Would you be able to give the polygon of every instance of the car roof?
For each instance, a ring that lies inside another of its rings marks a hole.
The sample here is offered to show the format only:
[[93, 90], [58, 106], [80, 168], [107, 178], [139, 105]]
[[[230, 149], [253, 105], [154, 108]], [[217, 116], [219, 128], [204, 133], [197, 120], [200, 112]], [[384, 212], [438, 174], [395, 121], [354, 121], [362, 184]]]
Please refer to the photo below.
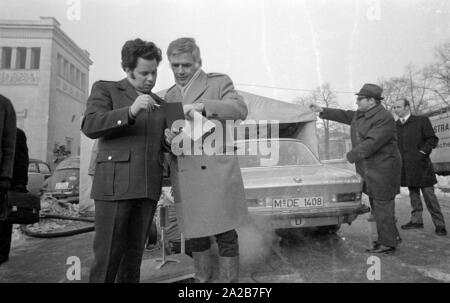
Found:
[[55, 170], [70, 169], [79, 169], [80, 167], [80, 156], [71, 156], [67, 158], [66, 158], [59, 163], [55, 169]]
[[48, 163], [42, 160], [33, 158], [29, 158], [29, 162], [31, 163], [32, 162], [41, 163], [49, 165]]

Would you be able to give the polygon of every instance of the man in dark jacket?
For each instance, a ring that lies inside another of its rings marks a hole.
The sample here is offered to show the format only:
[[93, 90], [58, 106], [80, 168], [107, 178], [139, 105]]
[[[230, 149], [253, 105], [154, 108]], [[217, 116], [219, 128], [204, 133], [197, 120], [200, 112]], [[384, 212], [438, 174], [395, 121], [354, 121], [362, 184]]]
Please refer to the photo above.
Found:
[[[16, 135], [15, 154], [13, 168], [13, 177], [11, 181], [11, 190], [18, 192], [28, 192], [26, 188], [28, 181], [28, 170], [29, 158], [26, 137], [25, 133], [21, 129], [17, 128], [16, 131]], [[12, 237], [12, 228], [13, 224], [5, 221], [0, 221], [0, 264], [8, 260], [9, 256], [10, 249]]]
[[347, 158], [350, 163], [355, 163], [356, 169], [364, 180], [364, 192], [368, 195], [372, 205], [378, 233], [378, 240], [368, 252], [381, 253], [390, 253], [394, 252], [400, 238], [395, 223], [395, 209], [394, 200], [400, 189], [401, 158], [398, 149], [395, 122], [391, 114], [380, 104], [382, 99], [382, 88], [373, 84], [365, 84], [357, 95], [358, 111], [346, 111], [338, 109], [323, 108], [315, 104], [309, 105], [312, 110], [320, 113], [321, 118], [335, 121], [351, 125], [351, 132], [352, 150], [347, 153]]
[[152, 220], [161, 193], [162, 171], [162, 148], [165, 125], [165, 116], [159, 107], [164, 101], [151, 92], [155, 84], [157, 76], [157, 68], [162, 58], [160, 50], [154, 43], [136, 39], [126, 42], [122, 49], [122, 66], [127, 75], [125, 79], [117, 82], [107, 81], [98, 81], [93, 85], [82, 124], [82, 132], [91, 139], [98, 139], [98, 147], [91, 196], [95, 201], [95, 220], [94, 259], [90, 274], [90, 282], [140, 282], [140, 269], [148, 225]]
[[11, 187], [11, 183], [13, 175], [13, 168], [16, 138], [16, 116], [14, 108], [10, 100], [0, 94], [0, 264], [7, 261], [9, 254], [12, 228], [12, 224], [2, 221], [2, 220], [6, 214], [6, 193]]
[[411, 205], [412, 209], [410, 222], [400, 227], [403, 229], [412, 229], [423, 228], [423, 223], [422, 216], [423, 208], [420, 193], [421, 190], [426, 206], [431, 215], [435, 228], [436, 234], [444, 236], [447, 234], [443, 215], [441, 211], [440, 206], [434, 191], [434, 185], [437, 181], [429, 156], [438, 143], [438, 139], [428, 117], [411, 115], [410, 104], [409, 100], [402, 99], [395, 102], [394, 111], [400, 118], [396, 121], [398, 137], [398, 144], [402, 157], [402, 163], [401, 186], [407, 186], [409, 190]]

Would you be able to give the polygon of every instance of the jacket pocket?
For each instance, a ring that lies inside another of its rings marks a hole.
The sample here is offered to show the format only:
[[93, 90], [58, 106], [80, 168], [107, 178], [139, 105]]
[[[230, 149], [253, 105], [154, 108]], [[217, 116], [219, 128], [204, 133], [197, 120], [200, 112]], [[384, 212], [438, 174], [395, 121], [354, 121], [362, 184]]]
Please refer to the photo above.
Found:
[[96, 159], [98, 174], [96, 172], [96, 178], [98, 178], [96, 185], [103, 188], [102, 192], [106, 195], [119, 195], [128, 192], [130, 181], [130, 150], [113, 150], [111, 151], [99, 151]]

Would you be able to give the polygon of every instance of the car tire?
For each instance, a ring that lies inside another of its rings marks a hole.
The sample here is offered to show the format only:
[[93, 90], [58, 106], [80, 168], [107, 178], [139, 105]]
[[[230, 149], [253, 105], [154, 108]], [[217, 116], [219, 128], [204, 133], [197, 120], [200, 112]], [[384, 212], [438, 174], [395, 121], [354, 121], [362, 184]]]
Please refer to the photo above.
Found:
[[334, 225], [320, 226], [317, 228], [317, 232], [320, 234], [334, 234], [340, 230], [341, 224], [338, 224]]

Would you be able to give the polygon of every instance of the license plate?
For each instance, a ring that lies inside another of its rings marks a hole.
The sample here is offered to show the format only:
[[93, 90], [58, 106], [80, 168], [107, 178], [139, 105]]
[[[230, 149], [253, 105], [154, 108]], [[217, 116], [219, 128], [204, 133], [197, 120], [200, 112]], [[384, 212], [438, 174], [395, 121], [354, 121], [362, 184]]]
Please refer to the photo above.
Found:
[[317, 196], [315, 197], [308, 197], [286, 198], [273, 198], [272, 203], [272, 207], [275, 208], [302, 208], [319, 207], [323, 207], [324, 205], [323, 197], [319, 197]]
[[58, 182], [57, 184], [56, 182], [55, 189], [58, 190], [64, 190], [69, 188], [69, 182]]

